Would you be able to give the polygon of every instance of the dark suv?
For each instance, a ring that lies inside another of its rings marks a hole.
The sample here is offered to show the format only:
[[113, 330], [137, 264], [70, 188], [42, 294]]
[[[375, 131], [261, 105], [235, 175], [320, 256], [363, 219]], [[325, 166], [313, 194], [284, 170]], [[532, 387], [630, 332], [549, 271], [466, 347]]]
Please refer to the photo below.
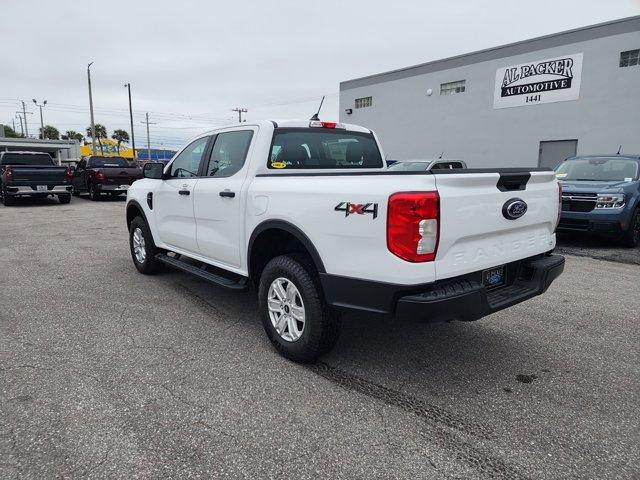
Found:
[[626, 246], [635, 247], [640, 246], [640, 183], [639, 179], [640, 163], [640, 155], [591, 155], [570, 157], [556, 167], [556, 175], [562, 186], [562, 209], [560, 222], [558, 226], [558, 231], [569, 231], [590, 232], [620, 239]]

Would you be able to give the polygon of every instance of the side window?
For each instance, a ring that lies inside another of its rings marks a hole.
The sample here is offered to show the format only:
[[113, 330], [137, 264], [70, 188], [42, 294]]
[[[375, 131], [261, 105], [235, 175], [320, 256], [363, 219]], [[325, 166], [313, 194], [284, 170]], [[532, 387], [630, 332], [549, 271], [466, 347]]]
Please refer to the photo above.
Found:
[[185, 178], [196, 177], [201, 160], [208, 141], [210, 137], [204, 137], [194, 141], [183, 150], [174, 160], [171, 164], [169, 175], [170, 178]]
[[253, 130], [244, 130], [240, 131], [226, 132], [217, 135], [206, 170], [205, 175], [209, 177], [228, 177], [233, 175], [239, 171], [244, 165], [253, 134]]

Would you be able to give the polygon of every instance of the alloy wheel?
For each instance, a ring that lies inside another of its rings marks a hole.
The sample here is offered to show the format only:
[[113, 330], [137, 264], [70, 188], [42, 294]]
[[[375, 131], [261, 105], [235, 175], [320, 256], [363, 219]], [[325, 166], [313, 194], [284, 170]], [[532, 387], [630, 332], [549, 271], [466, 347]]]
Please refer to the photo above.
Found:
[[288, 279], [283, 277], [274, 279], [270, 286], [267, 297], [267, 304], [272, 325], [281, 338], [289, 342], [295, 342], [300, 338], [304, 330], [305, 322], [305, 309], [301, 294], [293, 282]]
[[133, 231], [132, 241], [133, 249], [136, 260], [141, 264], [145, 262], [146, 256], [146, 248], [145, 241], [142, 230], [138, 227]]

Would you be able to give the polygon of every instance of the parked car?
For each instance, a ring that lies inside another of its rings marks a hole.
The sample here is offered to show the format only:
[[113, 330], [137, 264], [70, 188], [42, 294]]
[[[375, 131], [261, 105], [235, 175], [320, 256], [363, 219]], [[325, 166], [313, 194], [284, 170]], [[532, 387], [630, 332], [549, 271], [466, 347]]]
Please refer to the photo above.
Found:
[[126, 216], [132, 261], [141, 274], [152, 274], [166, 264], [215, 284], [239, 291], [257, 285], [260, 315], [267, 335], [280, 354], [299, 362], [311, 361], [331, 348], [338, 336], [341, 310], [357, 310], [423, 321], [474, 320], [543, 293], [564, 268], [564, 257], [550, 254], [556, 244], [554, 231], [559, 217], [559, 187], [552, 169], [443, 170], [404, 172], [387, 170], [377, 138], [368, 128], [318, 121], [288, 121], [238, 125], [201, 135], [181, 150], [167, 167], [157, 163], [144, 165], [145, 178], [132, 185], [127, 194]]
[[89, 156], [81, 160], [73, 171], [73, 195], [79, 195], [84, 192], [88, 192], [91, 200], [99, 200], [102, 194], [109, 194], [113, 196], [117, 196], [125, 193], [132, 183], [142, 177], [142, 169], [136, 165], [129, 163], [124, 157], [113, 157]]
[[0, 152], [0, 196], [5, 206], [14, 205], [18, 197], [37, 197], [41, 198], [57, 195], [60, 203], [66, 204], [70, 202], [72, 189], [71, 182], [72, 174], [71, 169], [57, 165], [49, 154], [41, 152], [14, 151]]
[[430, 160], [413, 160], [397, 161], [388, 167], [389, 170], [400, 171], [426, 171], [448, 169], [463, 169], [467, 167], [465, 162], [460, 160], [450, 160], [434, 159]]
[[556, 174], [562, 185], [562, 210], [558, 231], [588, 232], [621, 240], [626, 246], [633, 247], [640, 246], [640, 155], [615, 155], [599, 155], [579, 156], [568, 158], [556, 167]]

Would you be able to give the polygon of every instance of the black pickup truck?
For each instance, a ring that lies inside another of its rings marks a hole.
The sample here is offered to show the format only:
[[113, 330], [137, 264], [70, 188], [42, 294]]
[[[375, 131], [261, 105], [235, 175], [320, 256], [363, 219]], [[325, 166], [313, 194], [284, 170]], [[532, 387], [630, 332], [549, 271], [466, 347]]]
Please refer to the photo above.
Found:
[[124, 157], [113, 157], [91, 156], [82, 159], [78, 164], [73, 172], [73, 194], [78, 195], [84, 192], [88, 192], [91, 200], [99, 200], [102, 194], [110, 194], [113, 196], [117, 196], [126, 192], [129, 187], [134, 181], [142, 178], [142, 169], [134, 164], [129, 163]]
[[19, 197], [44, 197], [57, 195], [60, 202], [64, 204], [69, 203], [71, 199], [71, 191], [72, 169], [57, 165], [48, 153], [36, 152], [10, 152], [0, 152], [0, 197], [5, 206], [14, 205]]

